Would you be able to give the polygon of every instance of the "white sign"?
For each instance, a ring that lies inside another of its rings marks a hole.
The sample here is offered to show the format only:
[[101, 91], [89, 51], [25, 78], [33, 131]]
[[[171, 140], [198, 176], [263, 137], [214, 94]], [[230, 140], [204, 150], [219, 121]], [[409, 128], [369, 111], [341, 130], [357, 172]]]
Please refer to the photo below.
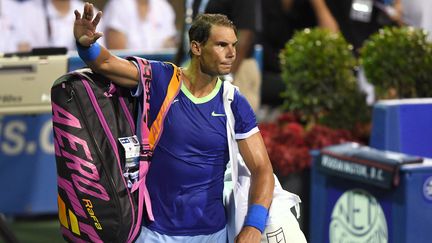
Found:
[[372, 242], [377, 243], [388, 243], [388, 229], [386, 219], [382, 208], [374, 196], [373, 196], [364, 190], [358, 189], [354, 189], [345, 192], [337, 201], [332, 211], [331, 220], [329, 227], [329, 239], [330, 243], [341, 243], [345, 242], [354, 243]]
[[432, 176], [431, 176], [427, 178], [424, 183], [423, 187], [423, 191], [424, 195], [427, 200], [432, 201]]
[[[40, 150], [44, 153], [49, 154], [54, 154], [54, 146], [52, 140], [52, 119], [43, 119], [43, 124], [30, 124], [36, 120], [24, 117], [21, 119], [15, 119], [4, 121], [2, 116], [0, 116], [0, 156], [11, 156], [34, 155]], [[36, 133], [36, 138], [30, 139], [30, 137], [33, 137], [33, 133]], [[39, 120], [35, 121], [39, 123]]]

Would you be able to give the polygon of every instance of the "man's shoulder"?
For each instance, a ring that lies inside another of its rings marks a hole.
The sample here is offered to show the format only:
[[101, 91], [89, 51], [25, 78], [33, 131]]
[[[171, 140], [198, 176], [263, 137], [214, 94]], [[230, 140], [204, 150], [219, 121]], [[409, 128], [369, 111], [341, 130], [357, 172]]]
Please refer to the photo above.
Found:
[[243, 94], [242, 94], [240, 89], [233, 85], [232, 86], [233, 90], [234, 89], [233, 93], [234, 91], [233, 99], [233, 103], [237, 104], [246, 102], [247, 104], [247, 100]]
[[164, 92], [166, 92], [171, 81], [175, 77], [175, 72], [177, 67], [173, 64], [168, 62], [156, 61], [151, 60], [153, 61], [149, 61], [151, 66], [152, 80], [153, 85], [151, 86], [155, 89], [161, 90]]
[[228, 81], [223, 81], [223, 86], [222, 86], [224, 91], [228, 89], [229, 89], [228, 92], [224, 92], [224, 95], [228, 96], [223, 98], [228, 100], [232, 98], [231, 107], [236, 106], [240, 103], [247, 102], [247, 101], [243, 95], [241, 93], [238, 87]]
[[149, 60], [151, 67], [154, 73], [155, 72], [167, 74], [172, 74], [173, 70], [177, 67], [175, 64], [167, 62], [157, 61], [153, 60]]

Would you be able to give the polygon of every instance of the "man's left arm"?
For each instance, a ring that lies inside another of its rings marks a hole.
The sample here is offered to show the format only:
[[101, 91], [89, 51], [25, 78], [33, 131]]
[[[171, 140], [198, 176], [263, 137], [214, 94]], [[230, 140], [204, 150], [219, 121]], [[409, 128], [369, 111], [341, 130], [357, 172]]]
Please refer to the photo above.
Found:
[[[272, 201], [274, 186], [274, 180], [272, 167], [268, 156], [267, 151], [260, 132], [258, 132], [245, 139], [238, 140], [238, 144], [240, 152], [247, 166], [251, 173], [251, 184], [249, 202], [249, 209], [247, 218], [251, 218], [251, 207], [257, 207], [263, 210], [268, 210]], [[257, 227], [251, 226], [244, 226], [236, 239], [236, 243], [247, 242], [260, 242], [261, 236], [261, 232]], [[252, 221], [256, 220], [257, 218], [256, 212], [253, 212]], [[258, 215], [258, 222], [260, 219]]]

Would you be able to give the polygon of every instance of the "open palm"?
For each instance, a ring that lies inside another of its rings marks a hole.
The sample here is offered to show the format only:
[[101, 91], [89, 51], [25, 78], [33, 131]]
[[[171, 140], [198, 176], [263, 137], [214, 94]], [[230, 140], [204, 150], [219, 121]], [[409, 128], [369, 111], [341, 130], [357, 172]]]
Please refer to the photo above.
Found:
[[96, 28], [102, 16], [102, 12], [100, 10], [94, 17], [94, 8], [92, 4], [86, 2], [84, 6], [83, 15], [77, 10], [73, 11], [75, 15], [74, 30], [73, 29], [75, 39], [83, 46], [89, 46], [97, 41], [103, 34], [102, 32], [96, 32]]

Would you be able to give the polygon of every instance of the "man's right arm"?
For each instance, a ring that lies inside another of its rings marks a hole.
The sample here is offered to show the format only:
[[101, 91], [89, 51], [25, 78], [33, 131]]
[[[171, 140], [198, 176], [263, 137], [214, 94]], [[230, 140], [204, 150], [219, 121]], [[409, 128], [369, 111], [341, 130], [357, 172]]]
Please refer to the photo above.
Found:
[[117, 84], [121, 86], [132, 88], [137, 86], [139, 81], [139, 72], [136, 66], [131, 62], [125, 59], [116, 56], [111, 54], [104, 46], [100, 46], [101, 50], [99, 55], [96, 60], [92, 61], [86, 61], [86, 63], [92, 70], [105, 76]]
[[77, 48], [80, 56], [92, 70], [106, 76], [118, 85], [128, 87], [136, 87], [139, 81], [139, 72], [136, 66], [131, 62], [113, 55], [104, 47], [95, 42], [103, 35], [101, 32], [96, 32], [96, 28], [102, 16], [102, 12], [98, 12], [94, 18], [93, 12], [93, 4], [85, 3], [84, 9], [82, 17], [79, 11], [75, 9], [74, 35], [77, 42]]

